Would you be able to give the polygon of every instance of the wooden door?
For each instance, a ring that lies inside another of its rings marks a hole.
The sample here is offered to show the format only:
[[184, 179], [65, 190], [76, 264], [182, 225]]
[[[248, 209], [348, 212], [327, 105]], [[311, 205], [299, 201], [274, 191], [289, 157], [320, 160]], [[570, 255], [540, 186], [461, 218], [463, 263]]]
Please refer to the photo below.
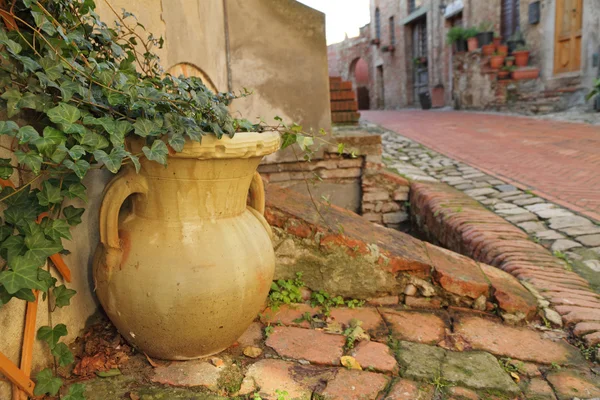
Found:
[[554, 74], [577, 71], [581, 69], [581, 50], [582, 28], [582, 22], [583, 0], [556, 0], [556, 21], [554, 72]]

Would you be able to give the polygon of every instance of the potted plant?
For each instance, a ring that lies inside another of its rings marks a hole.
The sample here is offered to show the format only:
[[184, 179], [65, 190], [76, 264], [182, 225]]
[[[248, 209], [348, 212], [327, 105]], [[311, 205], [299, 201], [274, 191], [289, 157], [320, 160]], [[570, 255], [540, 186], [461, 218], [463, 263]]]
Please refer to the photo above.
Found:
[[[94, 11], [94, 1], [55, 0], [51, 1], [13, 1], [10, 10], [3, 1], [0, 29], [3, 78], [0, 83], [3, 111], [0, 120], [0, 137], [13, 156], [2, 160], [0, 179], [12, 179], [20, 186], [2, 188], [3, 217], [0, 223], [3, 239], [2, 304], [14, 297], [36, 301], [32, 288], [54, 298], [58, 307], [68, 304], [72, 292], [59, 303], [57, 294], [70, 291], [46, 271], [47, 258], [64, 251], [62, 241], [71, 239], [70, 227], [80, 224], [87, 197], [84, 179], [91, 170], [118, 173], [107, 186], [99, 212], [99, 243], [92, 263], [96, 295], [120, 333], [140, 351], [161, 359], [189, 359], [213, 354], [230, 346], [244, 332], [264, 305], [272, 281], [275, 264], [270, 228], [263, 216], [265, 201], [262, 181], [256, 170], [263, 156], [277, 151], [280, 141], [277, 129], [265, 129], [229, 114], [229, 104], [239, 96], [209, 91], [200, 78], [165, 75], [151, 49], [142, 54], [136, 44], [147, 49], [162, 47], [162, 39], [150, 37], [139, 24], [122, 22], [129, 17], [119, 15], [121, 29], [110, 29]], [[35, 396], [45, 396], [48, 384], [37, 384]], [[128, 197], [134, 206], [120, 209]], [[87, 282], [87, 266], [79, 277]], [[290, 129], [291, 142], [296, 143], [296, 133]], [[4, 287], [8, 276], [14, 284]], [[69, 198], [73, 205], [63, 204]]]
[[504, 63], [505, 55], [503, 54], [497, 53], [493, 53], [495, 54], [491, 56], [490, 61], [490, 67], [493, 69], [499, 69], [502, 67]]
[[516, 80], [535, 79], [539, 77], [539, 68], [516, 68], [516, 66], [512, 73], [512, 77], [515, 81]]
[[511, 74], [511, 72], [516, 68], [513, 66], [503, 66], [498, 73], [498, 78], [501, 79], [508, 79]]
[[382, 52], [394, 52], [395, 50], [395, 46], [393, 45], [386, 45], [381, 48]]
[[450, 28], [447, 34], [447, 43], [454, 46], [455, 52], [467, 52], [467, 45], [465, 33], [465, 29], [459, 26], [455, 26]]
[[496, 50], [494, 45], [495, 44], [492, 43], [482, 46], [482, 54], [485, 56], [489, 56], [493, 55]]
[[380, 39], [376, 38], [375, 38], [371, 40], [371, 44], [374, 45], [379, 46], [381, 42]]
[[593, 87], [589, 94], [586, 96], [586, 100], [594, 99], [594, 108], [595, 110], [600, 112], [600, 79], [596, 79]]
[[516, 59], [512, 56], [510, 56], [505, 58], [505, 62], [506, 66], [510, 66], [509, 67], [514, 65], [514, 60]]
[[525, 42], [522, 34], [520, 30], [517, 30], [508, 40], [507, 42], [509, 53], [512, 53], [518, 46], [522, 46], [525, 45]]
[[502, 41], [502, 37], [497, 33], [494, 33], [493, 43], [496, 48], [501, 45]]
[[468, 51], [471, 52], [475, 51], [479, 48], [478, 43], [477, 35], [479, 32], [477, 28], [473, 27], [472, 27], [465, 30], [465, 37], [467, 40], [468, 47]]
[[479, 27], [479, 31], [477, 35], [479, 46], [482, 47], [489, 44], [493, 44], [494, 34], [493, 27], [493, 23], [487, 21], [481, 23]]
[[496, 47], [496, 52], [506, 55], [508, 55], [508, 46], [506, 45], [499, 45], [497, 46]]
[[530, 51], [528, 47], [524, 45], [519, 45], [512, 53], [515, 59], [515, 65], [518, 67], [525, 67], [528, 65], [529, 61]]

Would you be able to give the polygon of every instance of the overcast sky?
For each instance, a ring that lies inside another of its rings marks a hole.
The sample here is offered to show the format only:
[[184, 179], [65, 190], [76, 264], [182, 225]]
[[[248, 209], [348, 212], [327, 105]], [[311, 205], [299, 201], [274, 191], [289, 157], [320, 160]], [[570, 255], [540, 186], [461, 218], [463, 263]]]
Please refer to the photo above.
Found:
[[349, 37], [358, 36], [359, 32], [359, 28], [370, 22], [369, 0], [297, 0], [305, 4], [326, 14], [327, 40], [327, 45], [343, 41], [346, 33]]

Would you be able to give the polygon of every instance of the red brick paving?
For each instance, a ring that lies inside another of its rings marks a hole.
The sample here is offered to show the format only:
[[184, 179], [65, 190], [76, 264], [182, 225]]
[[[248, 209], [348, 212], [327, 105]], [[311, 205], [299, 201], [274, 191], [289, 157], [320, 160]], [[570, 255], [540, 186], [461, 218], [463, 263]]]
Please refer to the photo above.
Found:
[[600, 220], [600, 127], [583, 124], [539, 120], [528, 118], [476, 113], [409, 110], [397, 111], [365, 111], [362, 118], [405, 136], [450, 157], [466, 163], [525, 189], [530, 189], [536, 194], [596, 220]]

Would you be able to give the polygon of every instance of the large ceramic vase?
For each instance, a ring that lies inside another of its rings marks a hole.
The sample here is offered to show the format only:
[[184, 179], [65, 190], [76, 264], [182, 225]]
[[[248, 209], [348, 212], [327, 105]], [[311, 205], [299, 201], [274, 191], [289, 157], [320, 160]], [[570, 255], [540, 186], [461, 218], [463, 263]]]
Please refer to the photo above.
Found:
[[[133, 168], [124, 169], [107, 185], [100, 212], [100, 242], [94, 258], [94, 274], [97, 295], [107, 314], [122, 335], [134, 346], [152, 357], [173, 360], [191, 359], [214, 354], [228, 347], [240, 337], [257, 315], [265, 301], [273, 278], [275, 258], [270, 236], [271, 230], [264, 217], [264, 187], [256, 170], [263, 156], [275, 152], [279, 146], [279, 135], [271, 133], [242, 133], [219, 140], [212, 136], [203, 136], [202, 143], [192, 142], [186, 144], [182, 152], [169, 157], [167, 167], [145, 159], [138, 174]], [[129, 197], [128, 207], [122, 206]]]

